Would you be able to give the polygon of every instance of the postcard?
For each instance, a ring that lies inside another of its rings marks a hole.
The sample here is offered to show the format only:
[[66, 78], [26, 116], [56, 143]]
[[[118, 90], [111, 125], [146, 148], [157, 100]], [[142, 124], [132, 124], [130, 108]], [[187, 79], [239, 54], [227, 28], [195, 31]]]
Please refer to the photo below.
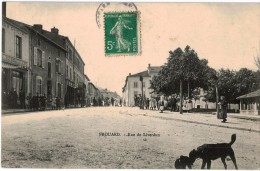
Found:
[[260, 135], [260, 3], [220, 3], [136, 2], [17, 2], [2, 2], [1, 92], [1, 168], [68, 169], [209, 169], [220, 170], [227, 169], [254, 170], [260, 168], [260, 147], [259, 143]]

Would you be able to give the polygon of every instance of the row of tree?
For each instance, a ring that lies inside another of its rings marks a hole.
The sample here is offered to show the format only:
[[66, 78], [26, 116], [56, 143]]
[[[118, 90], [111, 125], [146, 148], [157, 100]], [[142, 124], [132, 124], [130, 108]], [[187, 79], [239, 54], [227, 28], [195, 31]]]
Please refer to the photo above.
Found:
[[198, 89], [201, 88], [206, 92], [205, 100], [212, 102], [218, 102], [218, 96], [225, 96], [227, 101], [230, 103], [239, 103], [236, 99], [237, 97], [251, 92], [260, 88], [260, 67], [258, 71], [253, 71], [246, 68], [243, 68], [238, 71], [234, 71], [229, 69], [224, 69], [216, 70], [208, 66], [208, 61], [205, 59], [199, 59], [198, 54], [189, 46], [185, 46], [187, 47], [183, 50], [179, 48], [169, 52], [169, 56], [166, 63], [162, 67], [158, 75], [154, 77], [151, 81], [151, 88], [157, 93], [162, 93], [166, 95], [176, 94], [180, 94], [181, 100], [185, 94], [189, 99], [198, 97]]

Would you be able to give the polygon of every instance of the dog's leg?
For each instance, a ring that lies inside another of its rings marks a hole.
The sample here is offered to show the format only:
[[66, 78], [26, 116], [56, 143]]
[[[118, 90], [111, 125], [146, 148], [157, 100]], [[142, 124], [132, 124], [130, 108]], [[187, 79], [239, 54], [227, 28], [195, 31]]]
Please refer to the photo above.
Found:
[[233, 149], [231, 153], [229, 156], [230, 156], [232, 161], [235, 166], [235, 167], [238, 171], [238, 168], [236, 162], [235, 153], [234, 155]]
[[206, 161], [204, 159], [201, 167], [201, 169], [204, 169], [206, 164]]
[[225, 161], [225, 157], [221, 157], [222, 162], [224, 165], [225, 169], [227, 169], [227, 166]]
[[207, 169], [209, 170], [211, 167], [211, 160], [207, 161]]

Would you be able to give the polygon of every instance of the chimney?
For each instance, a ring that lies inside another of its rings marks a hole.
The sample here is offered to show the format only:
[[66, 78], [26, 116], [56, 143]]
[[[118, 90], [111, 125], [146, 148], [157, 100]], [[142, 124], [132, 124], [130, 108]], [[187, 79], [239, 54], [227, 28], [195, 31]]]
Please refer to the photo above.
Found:
[[129, 76], [131, 76], [131, 73], [129, 73]]
[[150, 76], [150, 72], [151, 64], [148, 64], [148, 73]]
[[55, 28], [54, 26], [52, 29], [51, 27], [51, 32], [57, 34], [58, 36], [59, 32], [59, 29]]
[[33, 30], [34, 29], [39, 32], [42, 32], [42, 25], [40, 24], [34, 24], [33, 26]]
[[2, 2], [2, 16], [5, 17], [6, 17], [6, 2]]

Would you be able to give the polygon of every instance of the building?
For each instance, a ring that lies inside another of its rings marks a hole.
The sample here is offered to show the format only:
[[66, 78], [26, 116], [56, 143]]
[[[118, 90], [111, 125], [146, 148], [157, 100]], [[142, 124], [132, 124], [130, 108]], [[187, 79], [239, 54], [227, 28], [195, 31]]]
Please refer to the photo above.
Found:
[[[65, 61], [66, 49], [61, 46], [61, 44], [57, 43], [58, 36], [53, 31], [49, 32], [43, 29], [41, 24], [36, 24], [32, 26], [28, 26], [32, 32], [30, 34], [31, 40], [30, 44], [31, 48], [31, 57], [30, 61], [32, 70], [32, 74], [31, 78], [32, 84], [32, 96], [43, 95], [47, 97], [47, 101], [50, 102], [52, 98], [57, 97], [61, 100], [61, 104], [65, 104], [64, 103], [65, 90], [64, 92], [65, 84]], [[52, 39], [56, 39], [55, 41]]]
[[54, 27], [49, 31], [43, 29], [42, 24], [34, 24], [33, 26], [8, 18], [3, 15], [2, 40], [2, 73], [3, 85], [2, 87], [3, 97], [11, 92], [16, 95], [17, 107], [19, 103], [19, 95], [22, 91], [26, 96], [45, 96], [49, 103], [53, 97], [58, 97], [61, 101], [61, 106], [65, 105], [66, 107], [73, 106], [83, 106], [85, 102], [85, 95], [87, 91], [87, 84], [85, 82], [84, 68], [85, 64], [80, 55], [69, 39], [68, 37], [60, 35], [58, 29]]
[[240, 112], [241, 114], [245, 114], [260, 115], [260, 88], [259, 90], [252, 92], [248, 94], [237, 97], [240, 101]]
[[98, 88], [101, 94], [104, 99], [109, 98], [109, 99], [114, 98], [114, 99], [119, 98], [121, 97], [115, 92], [109, 91], [108, 89], [104, 89], [99, 87], [100, 88]]
[[141, 88], [142, 83], [140, 80], [140, 75], [143, 79], [143, 94], [145, 98], [151, 98], [152, 92], [152, 91], [150, 88], [150, 82], [152, 79], [152, 77], [158, 75], [159, 72], [161, 68], [160, 66], [152, 66], [149, 64], [148, 63], [148, 67], [145, 71], [138, 73], [132, 75], [131, 73], [126, 77], [125, 84], [122, 91], [123, 95], [123, 103], [127, 106], [134, 106], [135, 104], [134, 100], [135, 96], [142, 94], [142, 86]]
[[83, 61], [80, 55], [69, 39], [68, 37], [63, 37], [64, 42], [63, 42], [65, 47], [67, 51], [66, 58], [66, 97], [68, 106], [82, 103], [83, 98], [84, 99], [83, 95], [86, 90], [86, 86], [84, 82], [85, 81], [84, 70], [85, 63]]
[[[30, 88], [31, 86], [30, 77], [31, 73], [30, 64], [30, 60], [29, 41], [30, 37], [29, 32], [26, 26], [17, 22], [13, 22], [7, 18], [3, 14], [2, 29], [2, 86], [3, 108], [14, 107], [18, 107], [20, 104], [19, 97], [22, 92], [24, 95], [27, 95], [31, 92]], [[11, 93], [12, 99], [7, 99]], [[11, 100], [13, 104], [11, 106], [8, 104]]]
[[86, 86], [84, 94], [85, 100], [85, 104], [86, 106], [90, 106], [91, 102], [90, 104], [89, 86], [90, 80], [88, 76], [86, 75], [84, 75], [84, 83]]

